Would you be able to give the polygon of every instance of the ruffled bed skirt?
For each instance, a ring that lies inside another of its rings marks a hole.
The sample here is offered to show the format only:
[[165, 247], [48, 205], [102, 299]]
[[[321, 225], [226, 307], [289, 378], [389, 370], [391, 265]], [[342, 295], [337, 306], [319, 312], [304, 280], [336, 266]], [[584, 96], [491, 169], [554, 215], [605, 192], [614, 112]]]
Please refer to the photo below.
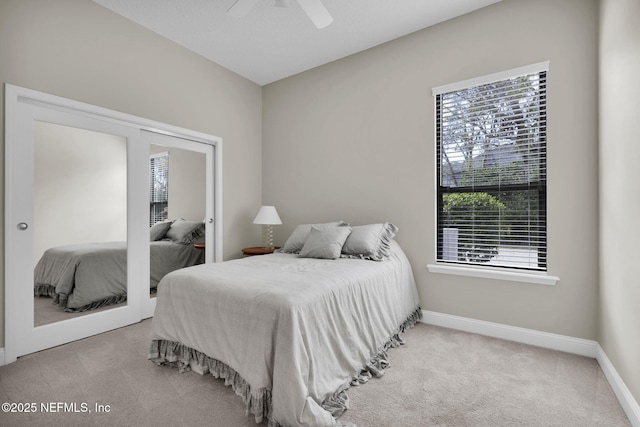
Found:
[[53, 298], [52, 303], [64, 309], [65, 312], [82, 312], [97, 309], [109, 305], [120, 303], [127, 300], [127, 295], [117, 295], [93, 302], [89, 304], [76, 308], [67, 307], [68, 295], [55, 293], [55, 287], [51, 285], [41, 285], [34, 286], [34, 296], [47, 296]]
[[260, 423], [265, 419], [271, 419], [271, 391], [265, 388], [253, 388], [234, 370], [226, 364], [208, 356], [201, 352], [173, 341], [159, 340], [153, 340], [150, 349], [148, 359], [159, 365], [168, 364], [173, 367], [177, 367], [180, 374], [191, 369], [203, 375], [210, 372], [215, 378], [222, 378], [226, 386], [231, 386], [235, 393], [241, 396], [246, 406], [245, 415], [254, 414], [256, 423]]
[[[241, 396], [246, 406], [245, 415], [253, 414], [257, 424], [267, 420], [270, 427], [284, 427], [272, 418], [271, 390], [265, 388], [253, 389], [237, 372], [227, 365], [198, 351], [176, 342], [163, 340], [153, 340], [149, 352], [148, 359], [159, 365], [167, 364], [173, 367], [177, 367], [180, 373], [192, 369], [201, 374], [211, 373], [214, 377], [224, 379], [225, 385], [231, 386], [235, 393]], [[399, 335], [412, 327], [423, 317], [419, 306], [407, 318], [391, 336], [385, 344], [373, 355], [368, 363], [358, 369], [354, 369], [354, 375], [350, 378], [322, 403], [322, 407], [329, 412], [336, 418], [340, 417], [349, 407], [349, 399], [346, 392], [350, 386], [354, 386], [365, 383], [373, 377], [379, 378], [384, 375], [385, 371], [390, 365], [387, 352], [388, 348], [397, 348], [405, 343]], [[353, 425], [350, 423], [337, 423], [341, 425]]]
[[[127, 294], [117, 295], [111, 297], [96, 301], [78, 308], [71, 308], [67, 307], [68, 295], [55, 293], [55, 286], [43, 284], [38, 285], [34, 286], [34, 296], [40, 296], [51, 297], [53, 298], [52, 303], [64, 309], [65, 312], [82, 312], [97, 309], [109, 305], [121, 303], [127, 300]], [[157, 293], [157, 288], [150, 288], [150, 295]]]
[[34, 296], [45, 296], [54, 297], [57, 295], [55, 291], [55, 287], [51, 285], [42, 284], [38, 284], [34, 286]]

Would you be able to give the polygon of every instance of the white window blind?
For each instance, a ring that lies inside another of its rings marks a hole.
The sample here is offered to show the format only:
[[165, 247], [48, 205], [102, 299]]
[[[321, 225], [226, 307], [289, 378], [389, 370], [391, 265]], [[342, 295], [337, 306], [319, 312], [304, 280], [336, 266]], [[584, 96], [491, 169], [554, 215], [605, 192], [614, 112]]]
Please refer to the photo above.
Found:
[[442, 262], [547, 271], [546, 186], [546, 78], [548, 62], [511, 71], [434, 89], [436, 114], [437, 176], [437, 260]]
[[168, 219], [168, 190], [169, 168], [169, 152], [164, 152], [151, 155], [150, 160], [150, 212], [149, 225], [151, 226], [158, 222]]

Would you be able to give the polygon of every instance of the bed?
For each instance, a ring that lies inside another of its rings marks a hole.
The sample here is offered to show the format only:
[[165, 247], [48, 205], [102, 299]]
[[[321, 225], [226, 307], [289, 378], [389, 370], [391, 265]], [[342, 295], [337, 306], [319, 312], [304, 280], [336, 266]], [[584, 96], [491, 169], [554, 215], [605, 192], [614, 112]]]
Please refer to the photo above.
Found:
[[[79, 312], [125, 301], [127, 297], [127, 242], [97, 242], [54, 247], [46, 250], [34, 268], [34, 295], [53, 297], [53, 303], [69, 312]], [[204, 263], [204, 251], [195, 247], [194, 242], [204, 233], [204, 224], [179, 220], [165, 222], [154, 225], [150, 230], [150, 292], [154, 293], [160, 280], [171, 271]]]
[[[342, 229], [343, 236], [336, 241], [312, 224], [302, 236], [302, 247], [290, 249], [289, 241], [296, 236], [297, 228], [279, 253], [191, 267], [168, 274], [159, 284], [156, 309], [152, 324], [149, 359], [158, 364], [170, 364], [182, 371], [191, 369], [201, 374], [209, 373], [224, 380], [243, 398], [248, 413], [254, 414], [257, 424], [266, 421], [272, 426], [335, 426], [343, 424], [337, 419], [349, 405], [346, 391], [349, 386], [364, 382], [371, 376], [380, 376], [388, 365], [386, 349], [402, 344], [400, 333], [415, 324], [421, 316], [413, 274], [409, 262], [398, 244], [392, 239], [377, 239], [385, 247], [377, 260], [361, 253], [345, 253], [347, 236], [359, 228], [329, 223], [328, 229]], [[331, 254], [327, 252], [327, 242], [331, 243]]]

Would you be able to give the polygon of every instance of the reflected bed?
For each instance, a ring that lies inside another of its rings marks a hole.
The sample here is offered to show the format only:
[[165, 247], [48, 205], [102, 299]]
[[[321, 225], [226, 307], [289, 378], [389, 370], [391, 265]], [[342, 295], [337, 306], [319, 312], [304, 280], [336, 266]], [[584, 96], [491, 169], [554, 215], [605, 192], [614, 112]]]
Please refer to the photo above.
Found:
[[[127, 242], [97, 242], [53, 247], [45, 251], [34, 270], [34, 296], [53, 296], [53, 302], [68, 312], [76, 312], [90, 310], [125, 301], [127, 297]], [[150, 228], [150, 292], [154, 293], [160, 280], [167, 274], [175, 270], [204, 263], [204, 250], [195, 247], [194, 243], [204, 238], [205, 226], [202, 222], [178, 219], [158, 222]]]
[[[124, 301], [127, 296], [127, 242], [100, 242], [63, 246], [47, 249], [37, 264], [34, 271], [34, 296], [53, 296], [53, 303], [70, 312], [89, 310]], [[168, 273], [174, 270], [202, 263], [204, 259], [204, 251], [194, 248], [194, 244], [183, 244], [168, 240], [150, 242], [151, 260], [150, 291], [155, 292], [158, 282]]]

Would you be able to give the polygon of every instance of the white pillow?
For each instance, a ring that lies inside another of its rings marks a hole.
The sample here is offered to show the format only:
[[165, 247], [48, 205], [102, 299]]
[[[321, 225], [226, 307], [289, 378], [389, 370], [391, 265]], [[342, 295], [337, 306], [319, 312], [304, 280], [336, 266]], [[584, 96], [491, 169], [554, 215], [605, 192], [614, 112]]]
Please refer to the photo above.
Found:
[[353, 227], [352, 231], [345, 242], [342, 249], [342, 256], [346, 258], [357, 258], [378, 261], [380, 261], [388, 257], [390, 253], [390, 242], [396, 234], [398, 229], [393, 223], [385, 222], [386, 223], [373, 224]]
[[303, 224], [296, 227], [279, 252], [295, 254], [299, 253], [304, 245], [311, 230], [312, 226], [322, 229], [350, 225], [343, 221], [336, 221], [322, 224]]
[[341, 253], [342, 247], [345, 241], [351, 232], [351, 227], [347, 226], [320, 228], [316, 226], [312, 226], [305, 243], [300, 252], [299, 256], [309, 258], [334, 259], [339, 258]]

